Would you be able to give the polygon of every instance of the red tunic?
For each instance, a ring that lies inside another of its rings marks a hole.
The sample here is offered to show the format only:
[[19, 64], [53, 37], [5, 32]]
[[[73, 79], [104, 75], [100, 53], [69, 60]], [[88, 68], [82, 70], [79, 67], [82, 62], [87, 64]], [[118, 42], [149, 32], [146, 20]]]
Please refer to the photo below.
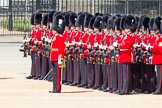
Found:
[[61, 35], [57, 35], [52, 39], [51, 50], [50, 61], [58, 61], [58, 56], [61, 55], [62, 55], [62, 58], [64, 56], [65, 42], [64, 44], [65, 41], [63, 36]]
[[134, 43], [134, 38], [132, 36], [128, 35], [125, 35], [127, 36], [123, 36], [125, 37], [123, 38], [121, 43], [119, 47], [120, 51], [119, 58], [119, 63], [133, 62], [132, 54], [133, 56], [132, 51], [132, 47]]
[[162, 37], [161, 36], [157, 36], [153, 46], [154, 47], [150, 49], [153, 53], [152, 60], [152, 64], [162, 64]]

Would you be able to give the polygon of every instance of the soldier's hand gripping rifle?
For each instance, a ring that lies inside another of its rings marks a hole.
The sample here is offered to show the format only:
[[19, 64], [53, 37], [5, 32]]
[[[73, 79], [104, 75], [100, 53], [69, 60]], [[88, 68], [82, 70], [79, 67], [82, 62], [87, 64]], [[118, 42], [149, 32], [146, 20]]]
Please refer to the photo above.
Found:
[[65, 51], [65, 57], [67, 61], [69, 58], [70, 51], [70, 47], [68, 38], [66, 38], [65, 46], [66, 44]]
[[32, 48], [31, 43], [31, 38], [28, 37], [30, 36], [25, 35], [24, 37], [23, 44], [20, 49], [19, 51], [24, 53], [24, 56], [22, 57], [27, 57], [27, 55], [30, 55], [30, 49]]
[[113, 36], [114, 36], [113, 45], [114, 49], [113, 50], [112, 62], [116, 62], [116, 58], [118, 54], [119, 55], [118, 43], [117, 42], [116, 35], [117, 37], [116, 32], [116, 25], [115, 27], [115, 32]]
[[146, 45], [148, 45], [146, 47], [146, 51], [145, 55], [146, 59], [146, 64], [151, 64], [152, 55], [152, 51], [151, 53], [150, 48], [152, 48], [152, 46], [150, 44], [149, 38], [150, 36], [148, 28], [147, 31], [147, 35], [148, 37]]
[[94, 59], [97, 64], [98, 60], [99, 50], [99, 46], [97, 41], [97, 37], [98, 36], [94, 35], [95, 36], [94, 41], [94, 47], [92, 51], [93, 55], [94, 55]]
[[51, 37], [50, 39], [48, 35], [46, 35], [44, 47], [44, 53], [46, 57], [49, 57], [49, 54], [51, 50]]

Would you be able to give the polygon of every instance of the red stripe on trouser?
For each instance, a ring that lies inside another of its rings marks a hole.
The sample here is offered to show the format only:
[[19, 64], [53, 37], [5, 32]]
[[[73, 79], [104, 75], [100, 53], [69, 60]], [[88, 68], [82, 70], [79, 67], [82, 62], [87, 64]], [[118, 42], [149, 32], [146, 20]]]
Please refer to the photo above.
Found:
[[58, 65], [57, 70], [57, 92], [61, 92], [61, 69]]
[[[120, 91], [122, 91], [122, 67], [118, 66], [120, 67]], [[119, 63], [119, 65], [120, 65], [120, 64]]]
[[89, 64], [91, 65], [90, 70], [92, 74], [92, 86], [94, 83], [94, 72], [93, 63]]
[[98, 63], [98, 85], [96, 86], [101, 86], [99, 85], [100, 81], [100, 65]]
[[160, 92], [162, 92], [162, 65], [160, 65]]
[[128, 91], [128, 87], [129, 86], [128, 83], [129, 85], [128, 81], [129, 83], [128, 78], [129, 80], [128, 76], [129, 78], [128, 71], [128, 64], [126, 64], [126, 94]]
[[85, 81], [85, 84], [87, 84], [87, 79], [86, 68], [87, 70], [85, 60], [84, 58], [84, 69], [85, 77], [84, 75], [85, 79], [84, 77]]
[[112, 89], [112, 66], [110, 66], [110, 86]]
[[70, 58], [70, 82], [72, 82], [72, 58]]

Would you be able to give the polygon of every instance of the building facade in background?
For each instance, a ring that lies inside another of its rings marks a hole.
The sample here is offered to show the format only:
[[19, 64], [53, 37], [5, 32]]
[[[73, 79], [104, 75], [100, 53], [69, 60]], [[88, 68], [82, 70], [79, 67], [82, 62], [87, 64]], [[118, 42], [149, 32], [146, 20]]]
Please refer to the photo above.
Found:
[[84, 11], [89, 12], [93, 14], [97, 12], [102, 13], [108, 13], [113, 15], [118, 14], [131, 14], [140, 16], [145, 14], [151, 17], [160, 16], [162, 15], [162, 0], [0, 0], [0, 35], [18, 35], [18, 34], [22, 35], [25, 33], [30, 31], [30, 15], [34, 12], [39, 10], [40, 11], [48, 11], [52, 10], [65, 11], [74, 11], [77, 13], [81, 11]]

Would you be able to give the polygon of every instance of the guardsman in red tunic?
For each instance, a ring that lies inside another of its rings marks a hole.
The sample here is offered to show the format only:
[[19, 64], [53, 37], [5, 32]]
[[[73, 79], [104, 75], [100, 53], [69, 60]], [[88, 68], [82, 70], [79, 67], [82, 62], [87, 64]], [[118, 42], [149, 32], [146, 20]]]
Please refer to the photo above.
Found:
[[[52, 38], [54, 35], [52, 32], [51, 27], [52, 29], [53, 18], [53, 14], [57, 11], [51, 11], [48, 15], [48, 42], [51, 47], [51, 42]], [[49, 53], [48, 56], [48, 69], [47, 70], [48, 72], [44, 79], [47, 79], [48, 81], [52, 81], [53, 76], [52, 71], [52, 65], [50, 61], [50, 48], [48, 52]]]
[[[31, 59], [32, 63], [31, 68], [31, 74], [25, 78], [30, 79], [31, 79], [35, 77], [36, 75], [36, 70], [35, 57], [35, 50], [31, 49]], [[33, 46], [34, 44], [34, 43], [35, 29], [34, 31], [35, 27], [34, 20], [35, 13], [31, 15], [31, 20], [30, 18], [31, 22], [31, 28], [32, 28], [30, 36], [31, 40], [30, 45]]]
[[[155, 67], [154, 69], [155, 66], [151, 64], [151, 60], [150, 60], [152, 55], [151, 52], [148, 51], [147, 52], [145, 48], [142, 49], [145, 51], [144, 56], [144, 64], [145, 62], [144, 69], [144, 81], [143, 79], [144, 83], [144, 89], [143, 89], [145, 94], [152, 93], [154, 90], [153, 83], [155, 82], [151, 79], [153, 78], [155, 74], [154, 75], [155, 71]], [[144, 34], [144, 43], [147, 45], [151, 45], [151, 41], [149, 31], [149, 23], [151, 27], [152, 22], [151, 24], [150, 22], [150, 18], [146, 16], [144, 17], [143, 17], [141, 26], [143, 27], [144, 31], [143, 36]]]
[[42, 43], [41, 39], [43, 31], [41, 28], [42, 14], [40, 13], [36, 13], [34, 18], [34, 22], [36, 26], [36, 28], [35, 32], [36, 30], [35, 37], [36, 35], [34, 43], [35, 44], [36, 52], [35, 58], [36, 60], [36, 77], [33, 79], [40, 79], [41, 75], [41, 57], [42, 59], [41, 55], [42, 57], [42, 52], [40, 50], [42, 47]]
[[[73, 59], [72, 61], [73, 53], [73, 43], [72, 39], [73, 41], [73, 36], [75, 36], [75, 24], [77, 16], [76, 13], [72, 12], [71, 11], [69, 18], [69, 23], [70, 29], [67, 35], [66, 42], [67, 43], [66, 46], [66, 56], [65, 54], [66, 58], [66, 66], [67, 78], [67, 82], [65, 84], [67, 85], [75, 83], [79, 83], [79, 82], [77, 79], [76, 81], [77, 77], [75, 77], [76, 75], [74, 71], [73, 73]], [[76, 79], [72, 80], [74, 79], [72, 78], [76, 78]]]
[[155, 64], [155, 68], [157, 69], [155, 69], [157, 72], [157, 77], [156, 75], [157, 79], [156, 88], [155, 92], [152, 93], [154, 94], [158, 94], [162, 93], [162, 60], [161, 62], [162, 56], [162, 37], [160, 33], [162, 29], [162, 25], [161, 27], [162, 23], [161, 22], [162, 18], [160, 17], [156, 17], [154, 20], [151, 32], [151, 36], [153, 33], [156, 37], [156, 41], [155, 39], [153, 46], [149, 45], [144, 44], [146, 45], [142, 45], [145, 46], [146, 50], [151, 51], [152, 53], [152, 61], [151, 61], [154, 66]]
[[43, 16], [42, 23], [42, 27], [44, 31], [43, 35], [41, 41], [42, 39], [42, 45], [43, 43], [42, 50], [42, 69], [41, 73], [42, 71], [41, 75], [41, 79], [45, 79], [44, 78], [47, 73], [48, 63], [48, 59], [46, 53], [46, 49], [45, 51], [46, 47], [46, 46], [48, 43], [46, 38], [49, 38], [47, 37], [48, 35], [48, 29], [47, 25], [48, 21], [48, 14], [46, 14]]
[[89, 21], [88, 27], [89, 31], [88, 35], [87, 44], [88, 55], [87, 62], [87, 67], [88, 81], [87, 80], [88, 84], [88, 88], [92, 88], [94, 84], [94, 66], [93, 61], [92, 57], [93, 59], [92, 55], [93, 56], [92, 52], [94, 43], [94, 39], [93, 30], [94, 30], [93, 25], [96, 17], [94, 15]]
[[102, 16], [102, 27], [103, 33], [104, 35], [102, 39], [102, 43], [99, 48], [100, 48], [101, 52], [101, 56], [100, 54], [101, 60], [101, 64], [100, 62], [101, 65], [101, 69], [102, 75], [103, 77], [102, 78], [103, 82], [102, 80], [103, 84], [102, 82], [102, 88], [101, 86], [102, 91], [106, 92], [108, 87], [108, 70], [109, 72], [108, 65], [109, 61], [108, 54], [107, 46], [109, 46], [106, 44], [110, 42], [107, 42], [109, 37], [108, 36], [107, 21], [109, 17], [109, 15], [105, 14]]
[[[111, 74], [111, 82], [109, 90], [110, 93], [111, 91], [111, 93], [116, 91], [117, 89], [117, 61], [116, 63], [117, 59], [116, 61], [117, 55], [116, 57], [117, 53], [115, 52], [118, 52], [117, 47], [118, 46], [115, 46], [115, 50], [114, 48], [111, 52], [111, 72], [110, 70]], [[108, 27], [110, 30], [110, 34], [112, 37], [111, 36], [111, 41], [115, 43], [116, 42], [117, 44], [117, 39], [116, 30], [115, 21], [117, 17], [115, 16], [111, 16], [108, 20]], [[114, 44], [110, 45], [111, 46]]]
[[[130, 15], [128, 15], [125, 19], [125, 30], [126, 34], [122, 34], [125, 35], [121, 42], [118, 46], [120, 52], [119, 55], [119, 63], [121, 64], [123, 81], [122, 90], [120, 93], [121, 95], [130, 93], [132, 91], [131, 88], [132, 82], [131, 78], [132, 76], [131, 71], [132, 55], [132, 49], [134, 42], [134, 40], [132, 36], [131, 37], [131, 33], [133, 33], [136, 29], [137, 25], [136, 18], [134, 16]], [[114, 42], [113, 44], [114, 48], [116, 45]]]
[[82, 87], [86, 86], [86, 73], [85, 75], [86, 71], [86, 62], [84, 58], [82, 57], [83, 53], [83, 49], [82, 45], [83, 47], [82, 40], [82, 36], [84, 36], [84, 34], [82, 30], [84, 29], [84, 21], [85, 15], [85, 14], [83, 13], [79, 14], [79, 15], [76, 20], [75, 27], [76, 25], [76, 29], [77, 31], [75, 37], [75, 41], [76, 47], [74, 49], [74, 53], [76, 56], [76, 58], [73, 58], [77, 60], [77, 57], [79, 61], [80, 59], [80, 72], [79, 72], [81, 80], [80, 79], [80, 84], [77, 86]]
[[61, 76], [61, 69], [60, 67], [62, 63], [62, 58], [64, 57], [65, 41], [63, 36], [62, 35], [64, 31], [65, 27], [65, 18], [60, 14], [59, 14], [55, 16], [53, 20], [52, 31], [53, 29], [53, 34], [55, 34], [55, 35], [52, 40], [51, 48], [50, 61], [52, 62], [53, 70], [53, 89], [52, 93], [60, 93], [61, 91], [61, 81], [62, 83], [61, 79], [62, 81]]
[[[65, 51], [65, 55], [66, 61], [69, 53], [69, 43], [68, 38], [70, 31], [70, 24], [69, 20], [70, 16], [70, 12], [67, 12], [65, 15], [65, 30], [63, 34], [64, 40], [66, 40], [65, 43], [66, 46]], [[67, 83], [67, 65], [66, 67], [62, 67], [61, 72], [62, 70], [62, 82], [63, 84]]]
[[94, 29], [94, 52], [95, 50], [94, 58], [95, 64], [94, 62], [95, 76], [95, 80], [93, 89], [99, 89], [101, 90], [102, 83], [102, 79], [100, 78], [102, 78], [101, 74], [102, 76], [100, 68], [100, 62], [99, 49], [99, 45], [101, 41], [102, 43], [101, 37], [102, 39], [103, 35], [101, 31], [102, 23], [102, 18], [100, 15], [96, 17], [93, 25]]

